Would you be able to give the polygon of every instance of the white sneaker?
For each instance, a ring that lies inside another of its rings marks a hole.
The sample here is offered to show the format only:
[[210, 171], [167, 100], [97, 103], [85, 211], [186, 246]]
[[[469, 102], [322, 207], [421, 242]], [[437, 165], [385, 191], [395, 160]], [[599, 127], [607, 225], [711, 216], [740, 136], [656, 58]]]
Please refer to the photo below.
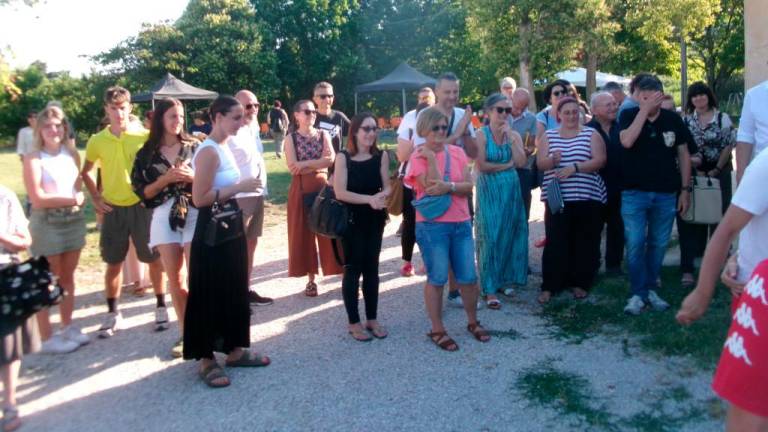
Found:
[[88, 344], [90, 342], [90, 338], [86, 335], [82, 333], [81, 329], [71, 325], [61, 330], [61, 333], [65, 338], [71, 341], [78, 343], [80, 346]]
[[625, 313], [633, 315], [639, 315], [642, 311], [645, 306], [645, 304], [641, 297], [637, 295], [633, 295], [629, 300], [627, 304], [624, 309]]
[[115, 333], [120, 327], [120, 323], [122, 319], [120, 314], [117, 312], [108, 312], [102, 325], [98, 331], [98, 337], [104, 339], [112, 337]]
[[72, 352], [76, 350], [80, 347], [80, 344], [74, 341], [69, 340], [59, 332], [57, 332], [46, 341], [42, 343], [40, 352], [46, 354], [64, 354]]
[[648, 302], [654, 310], [659, 311], [663, 311], [669, 308], [671, 306], [667, 302], [660, 297], [654, 290], [650, 290], [648, 297]]
[[167, 311], [166, 307], [157, 307], [155, 313], [155, 325], [154, 330], [160, 332], [158, 331], [163, 331], [169, 328], [169, 323]]

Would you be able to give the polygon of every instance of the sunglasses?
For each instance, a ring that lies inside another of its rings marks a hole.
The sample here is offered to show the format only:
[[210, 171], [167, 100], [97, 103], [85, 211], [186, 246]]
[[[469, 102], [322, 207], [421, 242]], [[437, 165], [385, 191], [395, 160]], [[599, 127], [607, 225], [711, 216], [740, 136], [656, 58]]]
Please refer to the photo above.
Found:
[[510, 107], [495, 107], [496, 112], [499, 114], [504, 114], [502, 113], [511, 114], [512, 112], [512, 108]]
[[437, 125], [435, 126], [434, 126], [430, 129], [434, 132], [442, 131], [446, 131], [448, 130], [448, 126], [446, 125]]
[[246, 109], [257, 109], [261, 106], [260, 105], [259, 103], [250, 103], [252, 104], [247, 104], [243, 107]]
[[376, 126], [361, 126], [360, 129], [367, 133], [375, 132], [378, 131], [379, 128]]
[[552, 94], [553, 95], [556, 97], [559, 97], [563, 95], [567, 95], [572, 94], [568, 91], [561, 91], [557, 90], [559, 91], [553, 91]]
[[316, 96], [319, 98], [322, 99], [330, 99], [334, 98], [334, 95], [332, 94], [321, 94]]
[[315, 115], [317, 114], [317, 112], [316, 110], [304, 109], [305, 110], [300, 110], [297, 112], [303, 112], [304, 114], [308, 116]]

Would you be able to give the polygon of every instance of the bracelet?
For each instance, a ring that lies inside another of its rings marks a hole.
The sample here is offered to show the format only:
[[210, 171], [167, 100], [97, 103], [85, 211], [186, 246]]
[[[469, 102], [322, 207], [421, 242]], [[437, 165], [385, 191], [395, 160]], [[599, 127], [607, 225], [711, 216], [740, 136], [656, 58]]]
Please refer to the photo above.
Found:
[[576, 163], [575, 163], [573, 165], [576, 173], [577, 173], [581, 172], [579, 170], [578, 164]]
[[454, 182], [450, 182], [450, 191], [451, 193], [455, 193], [456, 191], [456, 183]]

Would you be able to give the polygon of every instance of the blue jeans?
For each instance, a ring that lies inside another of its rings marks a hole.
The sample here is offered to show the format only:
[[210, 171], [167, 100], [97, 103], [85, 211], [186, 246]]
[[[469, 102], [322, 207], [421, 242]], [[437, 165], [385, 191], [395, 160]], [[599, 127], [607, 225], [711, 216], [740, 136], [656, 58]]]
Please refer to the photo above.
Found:
[[448, 283], [449, 269], [452, 269], [457, 283], [463, 285], [475, 284], [478, 278], [475, 269], [475, 251], [471, 224], [468, 220], [463, 222], [416, 222], [416, 241], [421, 252], [427, 273], [427, 280], [430, 285], [441, 287]]
[[676, 213], [677, 197], [675, 193], [648, 192], [635, 190], [624, 190], [622, 194], [621, 213], [624, 224], [624, 232], [626, 241], [627, 261], [629, 271], [632, 295], [639, 295], [643, 300], [647, 299], [649, 290], [655, 289], [656, 283], [667, 247]]

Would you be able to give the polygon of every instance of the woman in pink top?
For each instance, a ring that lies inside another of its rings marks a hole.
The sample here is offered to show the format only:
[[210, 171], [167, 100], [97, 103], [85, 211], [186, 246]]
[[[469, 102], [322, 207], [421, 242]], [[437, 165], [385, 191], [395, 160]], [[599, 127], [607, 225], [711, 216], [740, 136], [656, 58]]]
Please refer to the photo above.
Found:
[[[478, 291], [474, 257], [474, 245], [467, 198], [473, 187], [467, 156], [460, 147], [445, 144], [448, 118], [435, 108], [428, 108], [420, 113], [417, 123], [417, 133], [426, 139], [425, 144], [418, 148], [411, 157], [405, 182], [413, 187], [416, 195], [416, 237], [427, 271], [427, 281], [425, 287], [425, 303], [432, 327], [427, 336], [442, 349], [449, 351], [458, 351], [458, 346], [447, 334], [441, 318], [442, 306], [442, 290], [448, 279], [449, 269], [452, 269], [460, 290], [468, 321], [467, 329], [478, 341], [487, 342], [491, 338], [477, 320], [476, 314]], [[437, 197], [450, 195], [450, 206], [441, 214], [425, 215], [417, 202], [428, 196]], [[446, 166], [446, 156], [449, 162]]]

